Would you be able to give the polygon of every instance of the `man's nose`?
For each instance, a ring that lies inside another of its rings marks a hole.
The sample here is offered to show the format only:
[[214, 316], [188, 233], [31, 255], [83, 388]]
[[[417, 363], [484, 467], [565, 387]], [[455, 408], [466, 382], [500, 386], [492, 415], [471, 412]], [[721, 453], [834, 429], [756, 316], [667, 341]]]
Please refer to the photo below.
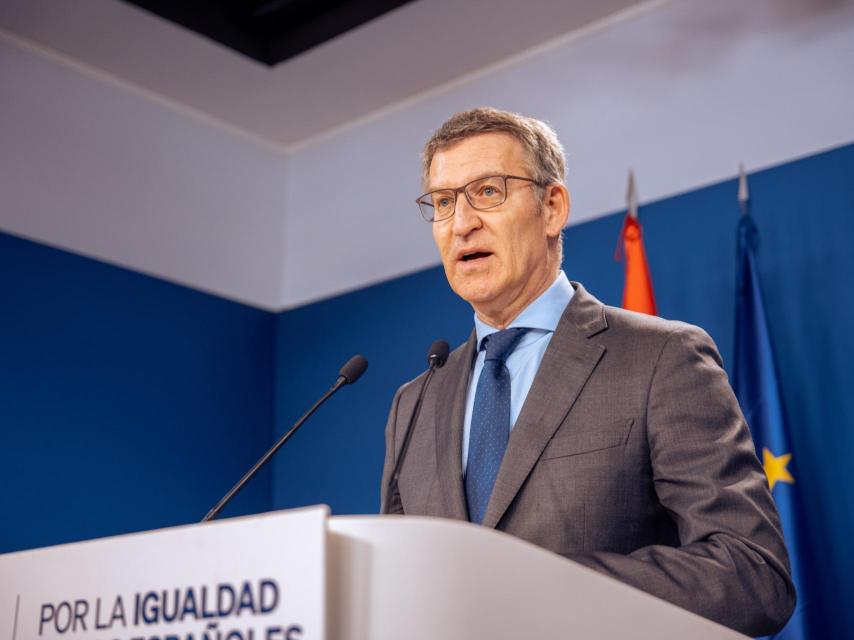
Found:
[[465, 236], [482, 225], [479, 211], [473, 208], [468, 201], [464, 194], [460, 193], [455, 203], [455, 212], [452, 219], [453, 223], [453, 230], [456, 235]]

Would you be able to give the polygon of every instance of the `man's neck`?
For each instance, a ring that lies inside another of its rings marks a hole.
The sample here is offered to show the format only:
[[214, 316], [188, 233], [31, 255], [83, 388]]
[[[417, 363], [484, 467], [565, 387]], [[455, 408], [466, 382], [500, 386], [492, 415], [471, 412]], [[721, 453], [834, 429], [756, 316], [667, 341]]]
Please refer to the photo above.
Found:
[[528, 295], [523, 298], [519, 298], [508, 306], [498, 308], [494, 310], [474, 307], [475, 313], [480, 320], [490, 326], [500, 330], [507, 328], [517, 317], [535, 301], [554, 283], [560, 273], [560, 269], [557, 269], [551, 276], [544, 279], [534, 293]]

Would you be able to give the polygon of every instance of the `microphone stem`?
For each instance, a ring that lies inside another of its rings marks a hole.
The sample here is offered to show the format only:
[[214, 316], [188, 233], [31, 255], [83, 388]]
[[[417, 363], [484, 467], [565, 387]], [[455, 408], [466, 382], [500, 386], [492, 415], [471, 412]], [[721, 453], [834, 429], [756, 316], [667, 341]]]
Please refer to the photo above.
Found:
[[315, 411], [348, 381], [344, 376], [339, 376], [336, 382], [297, 422], [292, 428], [288, 431], [265, 453], [228, 492], [204, 517], [201, 522], [213, 520], [244, 486], [292, 436]]

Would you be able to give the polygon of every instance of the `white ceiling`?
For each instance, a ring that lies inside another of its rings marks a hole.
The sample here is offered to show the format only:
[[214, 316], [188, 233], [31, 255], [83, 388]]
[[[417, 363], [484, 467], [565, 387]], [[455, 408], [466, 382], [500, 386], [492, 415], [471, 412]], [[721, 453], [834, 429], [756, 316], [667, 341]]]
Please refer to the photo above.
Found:
[[4, 0], [0, 5], [0, 28], [131, 85], [283, 148], [306, 142], [374, 112], [477, 71], [488, 65], [642, 3], [638, 0], [565, 0], [553, 2], [522, 2], [515, 0], [420, 0], [404, 6], [271, 69], [201, 36], [119, 0], [76, 0], [70, 3], [53, 0]]

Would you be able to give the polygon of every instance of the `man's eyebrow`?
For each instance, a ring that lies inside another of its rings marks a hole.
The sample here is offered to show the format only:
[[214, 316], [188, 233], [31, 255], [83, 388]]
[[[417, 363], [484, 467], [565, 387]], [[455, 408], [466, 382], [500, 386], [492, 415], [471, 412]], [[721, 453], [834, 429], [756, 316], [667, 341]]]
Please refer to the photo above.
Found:
[[461, 187], [475, 181], [490, 177], [508, 175], [512, 174], [506, 174], [499, 171], [486, 171], [468, 180], [464, 184], [453, 186], [439, 186], [439, 187], [428, 185], [427, 188], [426, 193], [430, 193], [434, 191], [445, 190], [449, 190]]

